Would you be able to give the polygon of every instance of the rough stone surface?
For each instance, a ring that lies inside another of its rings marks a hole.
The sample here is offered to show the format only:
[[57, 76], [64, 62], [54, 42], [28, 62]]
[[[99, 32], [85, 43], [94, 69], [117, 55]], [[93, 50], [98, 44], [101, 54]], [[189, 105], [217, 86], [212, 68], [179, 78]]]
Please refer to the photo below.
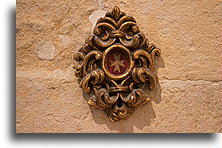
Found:
[[59, 37], [61, 40], [64, 47], [64, 48], [68, 48], [67, 47], [70, 43], [70, 38], [66, 36], [60, 35], [59, 36]]
[[[222, 46], [221, 37], [221, 2], [209, 0], [195, 1], [183, 0], [179, 1], [157, 0], [137, 0], [133, 1], [121, 0], [81, 0], [77, 3], [70, 0], [47, 0], [17, 0], [16, 15], [16, 133], [55, 133], [59, 132], [66, 133], [84, 133], [88, 132], [97, 133], [114, 133], [118, 132], [135, 133], [164, 133], [178, 132], [189, 133], [193, 132], [198, 133], [207, 133], [222, 132], [222, 114], [221, 110], [222, 102], [221, 98], [222, 86], [221, 68], [222, 64], [221, 50]], [[74, 65], [73, 55], [83, 44], [86, 38], [91, 32], [98, 15], [103, 15], [103, 11], [110, 11], [115, 5], [119, 6], [122, 11], [134, 17], [139, 25], [141, 31], [162, 50], [162, 56], [156, 59], [155, 64], [159, 67], [158, 72], [160, 85], [151, 93], [152, 99], [151, 103], [139, 107], [133, 115], [127, 120], [111, 123], [103, 111], [89, 108], [74, 73], [73, 65]]]

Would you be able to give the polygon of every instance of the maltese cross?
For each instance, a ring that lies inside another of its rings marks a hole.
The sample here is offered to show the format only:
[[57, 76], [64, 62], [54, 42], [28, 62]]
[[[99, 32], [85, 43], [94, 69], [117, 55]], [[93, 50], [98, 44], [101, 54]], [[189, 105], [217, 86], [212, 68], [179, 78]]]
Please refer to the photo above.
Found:
[[110, 66], [112, 66], [110, 67], [114, 66], [114, 68], [113, 72], [117, 72], [115, 71], [120, 72], [120, 66], [125, 67], [124, 62], [126, 60], [120, 60], [120, 54], [118, 55], [114, 54], [114, 62], [113, 60], [109, 60], [111, 64]]

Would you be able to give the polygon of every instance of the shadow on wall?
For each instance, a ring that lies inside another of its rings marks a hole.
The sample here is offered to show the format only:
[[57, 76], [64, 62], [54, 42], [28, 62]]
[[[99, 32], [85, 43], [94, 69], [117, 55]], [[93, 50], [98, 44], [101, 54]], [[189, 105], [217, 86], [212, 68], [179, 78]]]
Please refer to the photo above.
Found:
[[[111, 130], [116, 130], [117, 132], [124, 133], [134, 133], [134, 126], [139, 129], [143, 129], [144, 127], [152, 125], [151, 124], [151, 120], [155, 118], [156, 117], [155, 112], [153, 108], [152, 102], [159, 103], [161, 102], [161, 87], [159, 82], [158, 80], [156, 87], [151, 91], [147, 89], [149, 88], [145, 89], [145, 91], [147, 96], [150, 96], [151, 100], [151, 102], [147, 104], [143, 105], [140, 105], [130, 117], [126, 120], [121, 120], [117, 122], [110, 121], [108, 117], [106, 115], [105, 111], [97, 109], [91, 108], [91, 112], [95, 123], [100, 124], [106, 124], [107, 127]], [[160, 57], [156, 57], [155, 61], [156, 71], [155, 71], [158, 76], [158, 68], [164, 68], [165, 66], [164, 60], [163, 59], [161, 55]], [[88, 97], [85, 95], [83, 95], [86, 100], [88, 100]]]
[[6, 90], [10, 91], [8, 93], [11, 100], [10, 100], [11, 102], [7, 105], [9, 105], [8, 109], [9, 109], [10, 118], [11, 130], [10, 128], [12, 135], [15, 133], [16, 129], [16, 10], [14, 7], [9, 9], [8, 15], [9, 21], [8, 19], [10, 26], [8, 44], [10, 49], [8, 53], [8, 65], [9, 69], [8, 74], [10, 75], [9, 84], [10, 84], [8, 89]]

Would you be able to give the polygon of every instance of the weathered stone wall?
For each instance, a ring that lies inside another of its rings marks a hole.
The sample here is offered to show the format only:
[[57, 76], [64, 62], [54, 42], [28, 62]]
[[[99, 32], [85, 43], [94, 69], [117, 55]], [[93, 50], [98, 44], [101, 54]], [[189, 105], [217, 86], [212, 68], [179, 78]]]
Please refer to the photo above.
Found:
[[[65, 0], [17, 0], [16, 13], [16, 132], [20, 133], [33, 132], [60, 132], [64, 133], [87, 132], [133, 132], [137, 133], [156, 132], [184, 132], [188, 133], [193, 132], [221, 132], [221, 104], [222, 81], [221, 73], [222, 60], [221, 49], [221, 0], [197, 0], [193, 1], [185, 0], [136, 0], [132, 1], [122, 0], [81, 0], [77, 1]], [[104, 15], [105, 11], [110, 11], [115, 5], [120, 7], [122, 11], [136, 19], [141, 31], [162, 50], [162, 57], [156, 59], [156, 64], [160, 66], [158, 72], [160, 85], [162, 90], [161, 95], [156, 101], [139, 107], [133, 115], [127, 120], [116, 122], [111, 122], [107, 117], [103, 111], [89, 108], [74, 74], [74, 69], [72, 68], [74, 64], [73, 55], [84, 43], [86, 37], [91, 34], [92, 28], [99, 16]]]

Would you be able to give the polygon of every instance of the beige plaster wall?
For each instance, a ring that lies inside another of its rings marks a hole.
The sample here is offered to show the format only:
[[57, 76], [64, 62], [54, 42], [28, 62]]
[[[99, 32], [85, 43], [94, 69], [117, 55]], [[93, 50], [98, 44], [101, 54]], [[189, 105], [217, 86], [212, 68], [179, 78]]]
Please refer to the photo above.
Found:
[[[81, 0], [77, 1], [67, 0], [17, 0], [16, 13], [16, 132], [21, 133], [55, 133], [59, 132], [66, 133], [80, 133], [84, 132], [91, 133], [105, 133], [128, 132], [135, 133], [184, 132], [188, 133], [193, 132], [197, 133], [202, 132], [206, 133], [222, 132], [221, 122], [222, 118], [221, 108], [222, 74], [221, 69], [222, 63], [221, 46], [221, 0], [103, 0]], [[158, 75], [162, 92], [157, 94], [156, 99], [150, 103], [139, 107], [133, 115], [127, 120], [116, 122], [111, 122], [102, 110], [90, 109], [77, 82], [73, 68], [74, 62], [72, 58], [73, 54], [82, 46], [87, 36], [91, 33], [93, 25], [99, 16], [104, 15], [104, 11], [110, 11], [115, 5], [119, 6], [122, 11], [136, 19], [141, 31], [162, 50], [162, 57], [156, 59], [156, 64], [159, 65]]]

